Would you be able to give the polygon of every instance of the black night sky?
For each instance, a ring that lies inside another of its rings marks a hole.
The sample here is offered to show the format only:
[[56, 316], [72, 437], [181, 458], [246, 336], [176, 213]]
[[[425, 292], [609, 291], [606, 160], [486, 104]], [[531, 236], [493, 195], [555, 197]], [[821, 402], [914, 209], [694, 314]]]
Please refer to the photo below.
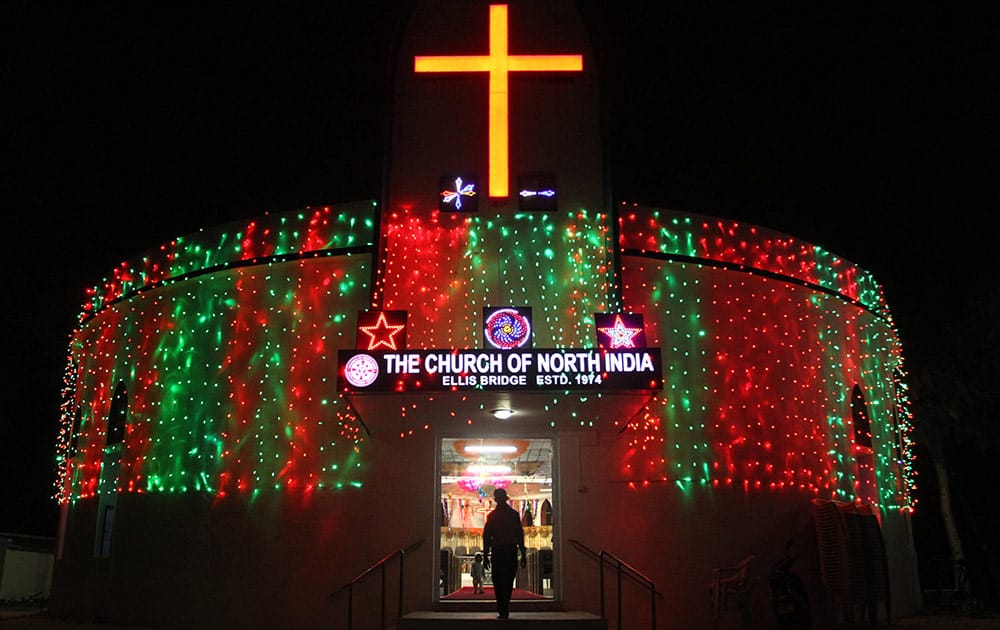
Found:
[[[0, 174], [7, 223], [3, 267], [4, 402], [0, 436], [0, 531], [54, 536], [57, 523], [52, 495], [60, 392], [67, 342], [86, 288], [100, 281], [118, 262], [179, 235], [257, 214], [380, 197], [387, 63], [405, 3], [378, 1], [358, 3], [198, 3], [188, 9], [175, 3], [37, 2], [15, 0], [2, 6], [3, 167]], [[579, 3], [590, 28], [605, 91], [614, 199], [747, 221], [815, 243], [871, 271], [883, 286], [905, 349], [932, 363], [935, 336], [956, 314], [980, 302], [997, 303], [994, 229], [1000, 198], [997, 59], [1000, 24], [996, 15], [922, 3], [802, 3], [782, 8], [736, 3], [593, 2]]]

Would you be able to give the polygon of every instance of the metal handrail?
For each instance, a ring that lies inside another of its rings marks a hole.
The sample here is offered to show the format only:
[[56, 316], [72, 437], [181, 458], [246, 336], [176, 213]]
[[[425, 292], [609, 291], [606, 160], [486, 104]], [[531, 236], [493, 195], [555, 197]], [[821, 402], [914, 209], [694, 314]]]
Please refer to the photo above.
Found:
[[606, 561], [611, 561], [616, 568], [617, 584], [617, 628], [622, 629], [622, 576], [625, 575], [631, 579], [642, 584], [650, 590], [651, 618], [651, 627], [655, 630], [656, 626], [656, 597], [663, 595], [656, 591], [654, 582], [637, 569], [626, 563], [609, 552], [605, 551], [596, 552], [586, 545], [574, 539], [570, 539], [570, 542], [581, 548], [599, 560], [600, 564], [599, 572], [600, 580], [600, 614], [602, 619], [606, 619], [604, 568]]
[[395, 557], [399, 556], [399, 574], [397, 618], [402, 616], [403, 588], [403, 578], [404, 560], [406, 553], [421, 545], [425, 540], [421, 539], [404, 548], [393, 551], [368, 568], [348, 583], [331, 593], [331, 599], [347, 589], [348, 593], [348, 612], [347, 629], [351, 630], [353, 623], [353, 594], [354, 586], [377, 569], [381, 568], [381, 591], [380, 595], [381, 601], [380, 605], [381, 615], [381, 628], [386, 629], [386, 564]]

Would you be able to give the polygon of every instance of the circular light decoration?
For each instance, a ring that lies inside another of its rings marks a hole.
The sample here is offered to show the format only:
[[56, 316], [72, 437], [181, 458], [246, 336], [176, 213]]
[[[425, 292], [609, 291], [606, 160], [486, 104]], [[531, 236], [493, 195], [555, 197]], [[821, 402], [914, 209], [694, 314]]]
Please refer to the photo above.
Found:
[[498, 488], [508, 488], [511, 484], [511, 480], [507, 479], [481, 478], [460, 478], [456, 483], [462, 489], [468, 492], [478, 492], [483, 489], [488, 489], [487, 494], [492, 494], [492, 490]]
[[515, 309], [498, 309], [488, 317], [485, 327], [486, 338], [490, 344], [499, 349], [512, 349], [525, 345], [530, 338], [531, 329], [529, 320]]
[[377, 378], [379, 374], [379, 369], [377, 361], [372, 357], [366, 354], [360, 354], [352, 357], [347, 361], [344, 367], [344, 375], [347, 381], [354, 387], [366, 387], [372, 384]]

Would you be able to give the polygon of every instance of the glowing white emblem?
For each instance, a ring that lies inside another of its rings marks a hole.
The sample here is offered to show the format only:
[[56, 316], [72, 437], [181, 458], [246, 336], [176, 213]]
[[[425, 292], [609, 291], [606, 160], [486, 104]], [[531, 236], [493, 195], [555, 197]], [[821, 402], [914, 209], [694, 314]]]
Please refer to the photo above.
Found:
[[367, 354], [361, 354], [351, 357], [346, 363], [344, 369], [344, 375], [346, 379], [352, 386], [360, 388], [366, 387], [372, 384], [377, 378], [379, 374], [379, 369], [377, 361]]

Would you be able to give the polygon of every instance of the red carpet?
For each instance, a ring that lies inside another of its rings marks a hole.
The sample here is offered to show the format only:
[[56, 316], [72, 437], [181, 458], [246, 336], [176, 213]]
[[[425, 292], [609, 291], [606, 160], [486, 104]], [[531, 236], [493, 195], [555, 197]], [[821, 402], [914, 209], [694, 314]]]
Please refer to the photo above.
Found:
[[[496, 600], [492, 586], [485, 586], [483, 593], [475, 594], [471, 586], [465, 586], [441, 598], [447, 600]], [[547, 599], [546, 597], [526, 590], [514, 587], [512, 594], [512, 600], [526, 600]]]

